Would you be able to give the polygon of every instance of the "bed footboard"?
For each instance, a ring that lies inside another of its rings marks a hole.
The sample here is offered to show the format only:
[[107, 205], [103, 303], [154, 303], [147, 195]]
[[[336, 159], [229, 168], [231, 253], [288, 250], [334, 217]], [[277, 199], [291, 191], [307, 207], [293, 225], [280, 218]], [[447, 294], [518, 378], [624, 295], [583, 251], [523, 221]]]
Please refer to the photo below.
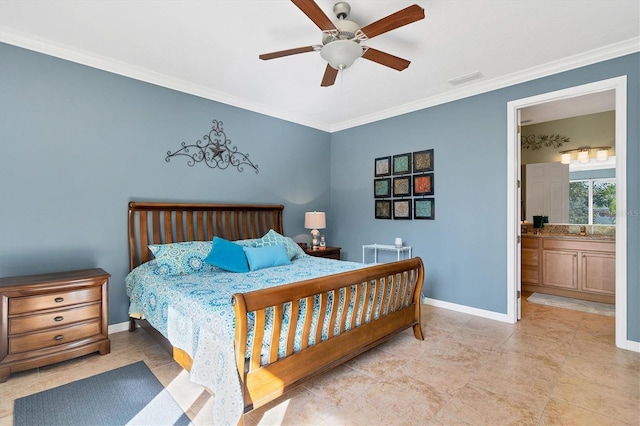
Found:
[[263, 405], [303, 382], [344, 362], [375, 346], [411, 326], [416, 338], [423, 340], [420, 319], [420, 304], [424, 275], [423, 261], [419, 257], [257, 291], [233, 295], [236, 326], [234, 346], [237, 366], [243, 390], [245, 412]]

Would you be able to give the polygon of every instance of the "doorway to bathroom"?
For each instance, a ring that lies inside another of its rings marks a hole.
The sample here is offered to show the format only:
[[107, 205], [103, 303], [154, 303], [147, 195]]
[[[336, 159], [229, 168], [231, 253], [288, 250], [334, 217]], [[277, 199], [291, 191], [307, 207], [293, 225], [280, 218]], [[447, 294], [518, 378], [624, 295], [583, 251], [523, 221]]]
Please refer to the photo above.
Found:
[[522, 275], [521, 256], [522, 184], [521, 163], [521, 142], [520, 133], [523, 115], [552, 110], [552, 106], [561, 106], [565, 102], [585, 106], [588, 100], [603, 94], [613, 94], [615, 110], [615, 135], [614, 148], [616, 156], [615, 173], [615, 184], [616, 188], [615, 205], [618, 213], [615, 218], [615, 274], [615, 288], [616, 346], [627, 348], [627, 274], [626, 243], [626, 201], [626, 130], [627, 126], [626, 97], [626, 75], [606, 80], [508, 102], [508, 189], [507, 272], [508, 276], [507, 295], [507, 315], [515, 322], [520, 319], [522, 298], [521, 279]]

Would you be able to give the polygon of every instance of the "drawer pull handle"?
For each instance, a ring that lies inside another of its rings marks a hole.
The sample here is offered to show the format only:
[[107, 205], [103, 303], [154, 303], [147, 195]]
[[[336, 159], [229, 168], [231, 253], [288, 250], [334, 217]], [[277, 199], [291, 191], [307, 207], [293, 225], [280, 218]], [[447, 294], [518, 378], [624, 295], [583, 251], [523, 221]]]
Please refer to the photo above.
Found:
[[59, 341], [63, 339], [65, 337], [62, 335], [58, 335], [54, 337], [54, 340]]
[[58, 297], [54, 299], [56, 303], [60, 303], [64, 301], [64, 298], [62, 297]]
[[63, 320], [65, 318], [62, 316], [58, 316], [54, 318], [54, 321], [59, 322]]

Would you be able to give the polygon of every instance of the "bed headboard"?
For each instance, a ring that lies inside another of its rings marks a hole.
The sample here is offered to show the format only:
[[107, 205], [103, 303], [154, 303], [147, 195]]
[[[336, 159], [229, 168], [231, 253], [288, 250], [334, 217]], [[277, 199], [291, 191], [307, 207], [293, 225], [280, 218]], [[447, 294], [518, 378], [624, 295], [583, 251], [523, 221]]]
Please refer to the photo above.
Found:
[[147, 246], [151, 244], [163, 244], [176, 242], [212, 240], [214, 236], [230, 240], [260, 238], [271, 229], [283, 235], [283, 205], [223, 204], [166, 203], [156, 202], [129, 202], [128, 214], [129, 262], [130, 270], [151, 259], [151, 255]]

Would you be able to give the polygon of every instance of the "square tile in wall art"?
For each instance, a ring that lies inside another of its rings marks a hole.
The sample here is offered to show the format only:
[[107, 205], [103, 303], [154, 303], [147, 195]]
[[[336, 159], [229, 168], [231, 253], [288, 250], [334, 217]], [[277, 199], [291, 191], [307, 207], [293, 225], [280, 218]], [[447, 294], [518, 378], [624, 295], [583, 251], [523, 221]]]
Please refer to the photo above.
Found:
[[412, 209], [412, 202], [409, 198], [408, 200], [393, 200], [393, 219], [412, 219], [411, 213]]
[[391, 178], [383, 178], [381, 179], [374, 179], [374, 198], [387, 198], [391, 196]]
[[411, 196], [411, 179], [409, 175], [405, 177], [397, 177], [393, 178], [393, 196], [398, 197]]
[[414, 219], [425, 219], [430, 220], [435, 219], [435, 200], [432, 198], [425, 199], [414, 199]]
[[434, 178], [433, 173], [426, 173], [428, 174], [417, 175], [413, 175], [413, 196], [428, 195], [434, 195]]
[[391, 155], [386, 157], [376, 158], [374, 162], [374, 177], [391, 176]]
[[391, 219], [391, 200], [375, 200], [375, 219]]
[[393, 155], [393, 175], [407, 174], [411, 173], [412, 168], [411, 157], [411, 153], [405, 153], [407, 154]]
[[413, 153], [413, 173], [425, 172], [434, 171], [434, 161], [433, 154], [434, 150], [430, 149]]

